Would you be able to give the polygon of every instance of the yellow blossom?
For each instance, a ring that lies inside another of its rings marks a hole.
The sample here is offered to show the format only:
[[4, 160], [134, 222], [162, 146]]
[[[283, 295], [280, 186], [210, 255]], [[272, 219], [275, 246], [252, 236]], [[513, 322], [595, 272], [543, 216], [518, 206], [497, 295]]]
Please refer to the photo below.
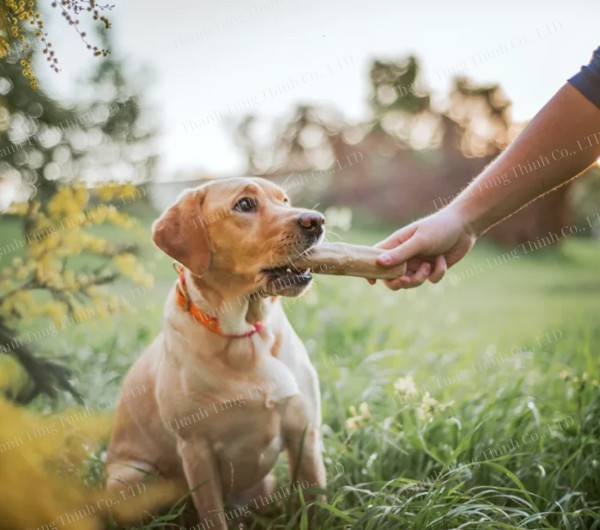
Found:
[[134, 255], [129, 253], [126, 253], [115, 256], [114, 260], [114, 264], [117, 269], [123, 274], [127, 276], [134, 275], [137, 264]]
[[106, 220], [117, 226], [127, 229], [131, 229], [135, 227], [137, 223], [135, 219], [126, 214], [119, 212], [116, 208], [112, 207], [107, 209], [106, 214]]
[[76, 278], [75, 271], [71, 270], [72, 269], [68, 269], [64, 271], [62, 279], [63, 279], [63, 284], [66, 289], [74, 290], [78, 290], [79, 285]]
[[19, 202], [21, 203], [14, 202], [16, 203], [12, 203], [9, 209], [9, 213], [16, 215], [21, 216], [25, 215], [27, 212], [29, 207], [27, 202]]
[[153, 275], [149, 273], [144, 273], [146, 274], [141, 275], [136, 282], [137, 283], [143, 287], [147, 289], [152, 289], [154, 286], [154, 279]]
[[87, 191], [84, 187], [80, 186], [74, 189], [74, 199], [80, 208], [83, 208], [88, 201], [89, 196]]
[[407, 399], [411, 399], [417, 396], [418, 392], [412, 376], [407, 376], [398, 378], [394, 384], [395, 389], [401, 397]]
[[451, 401], [446, 403], [440, 403], [434, 398], [430, 396], [429, 392], [425, 392], [422, 398], [421, 403], [417, 409], [417, 416], [421, 422], [425, 423], [431, 421], [438, 413], [443, 411], [447, 408], [452, 406], [455, 402]]
[[439, 402], [434, 398], [430, 396], [429, 392], [426, 392], [423, 397], [420, 405], [417, 410], [417, 415], [419, 419], [423, 422], [427, 422], [432, 420], [435, 415], [439, 410]]
[[95, 190], [99, 198], [104, 201], [109, 201], [113, 199], [115, 195], [115, 186], [111, 184], [106, 184], [99, 187]]
[[67, 306], [63, 302], [55, 301], [51, 301], [42, 306], [43, 313], [49, 316], [52, 320], [55, 325], [59, 326], [66, 316], [67, 314]]
[[[114, 204], [89, 205], [91, 196], [123, 200], [139, 196], [139, 189], [133, 185], [108, 185], [96, 190], [89, 190], [84, 184], [62, 185], [44, 206], [38, 201], [14, 204], [9, 208], [12, 213], [26, 217], [27, 225], [26, 244], [22, 250], [23, 256], [14, 257], [10, 266], [3, 265], [0, 277], [0, 288], [11, 293], [2, 299], [0, 310], [4, 313], [11, 324], [25, 318], [50, 317], [55, 324], [62, 323], [67, 316], [68, 306], [61, 298], [66, 297], [72, 303], [76, 302], [80, 293], [91, 296], [93, 301], [90, 307], [77, 307], [79, 320], [94, 320], [92, 316], [103, 317], [118, 311], [129, 310], [128, 305], [107, 297], [103, 287], [94, 285], [100, 278], [102, 273], [86, 271], [77, 268], [78, 260], [70, 260], [83, 254], [104, 260], [98, 268], [94, 262], [93, 270], [102, 271], [108, 260], [112, 258], [114, 267], [120, 274], [147, 288], [153, 286], [153, 278], [132, 253], [123, 253], [111, 258], [117, 250], [114, 243], [96, 233], [91, 233], [87, 227], [108, 222], [128, 230], [140, 227], [136, 219], [118, 209]], [[52, 300], [47, 300], [37, 295], [39, 286], [52, 294]], [[29, 280], [34, 282], [35, 298], [27, 285]], [[24, 284], [26, 289], [11, 291]]]
[[359, 411], [361, 415], [364, 419], [370, 419], [371, 415], [370, 410], [367, 404], [368, 403], [362, 402], [359, 406]]
[[0, 394], [8, 393], [14, 395], [26, 385], [28, 381], [28, 377], [27, 373], [18, 361], [12, 355], [0, 355]]
[[130, 279], [136, 283], [145, 287], [151, 288], [153, 284], [153, 278], [150, 274], [146, 272], [142, 265], [138, 262], [134, 255], [129, 253], [124, 253], [114, 257], [113, 262], [118, 271], [124, 276]]
[[29, 291], [20, 290], [7, 297], [3, 298], [0, 307], [0, 312], [13, 317], [23, 318], [28, 317], [35, 311], [35, 302], [31, 292]]
[[364, 402], [359, 405], [358, 412], [354, 406], [349, 406], [350, 417], [346, 421], [346, 427], [348, 431], [353, 432], [357, 430], [364, 425], [364, 424], [371, 419], [371, 415], [370, 410], [367, 404]]
[[75, 199], [75, 195], [73, 189], [67, 186], [64, 186], [55, 193], [48, 203], [47, 210], [52, 219], [59, 219], [75, 215], [81, 211]]

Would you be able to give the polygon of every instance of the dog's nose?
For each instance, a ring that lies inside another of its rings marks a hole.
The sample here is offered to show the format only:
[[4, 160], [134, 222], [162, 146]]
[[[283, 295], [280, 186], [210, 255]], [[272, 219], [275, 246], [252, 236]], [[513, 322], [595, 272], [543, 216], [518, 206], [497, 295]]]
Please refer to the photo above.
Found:
[[307, 212], [300, 214], [297, 220], [300, 227], [310, 233], [318, 236], [323, 233], [323, 226], [325, 222], [325, 219], [323, 215], [317, 212]]

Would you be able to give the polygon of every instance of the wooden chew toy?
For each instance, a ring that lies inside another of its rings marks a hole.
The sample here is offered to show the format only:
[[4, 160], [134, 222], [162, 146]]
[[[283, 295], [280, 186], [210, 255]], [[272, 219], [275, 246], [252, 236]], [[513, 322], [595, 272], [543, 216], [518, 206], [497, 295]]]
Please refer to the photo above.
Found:
[[377, 279], [393, 279], [403, 275], [406, 269], [405, 263], [392, 267], [384, 267], [377, 264], [376, 259], [384, 250], [366, 246], [343, 243], [329, 243], [325, 242], [311, 249], [298, 258], [292, 260], [293, 266], [299, 269], [310, 268], [313, 273], [322, 274], [338, 275]]

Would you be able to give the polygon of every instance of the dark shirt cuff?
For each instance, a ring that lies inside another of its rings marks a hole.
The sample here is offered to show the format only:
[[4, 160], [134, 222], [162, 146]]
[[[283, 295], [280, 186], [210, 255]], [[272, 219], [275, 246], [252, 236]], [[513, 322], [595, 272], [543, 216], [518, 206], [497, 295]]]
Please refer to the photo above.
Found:
[[583, 66], [580, 71], [567, 81], [600, 109], [600, 46], [593, 53], [591, 61], [587, 66]]

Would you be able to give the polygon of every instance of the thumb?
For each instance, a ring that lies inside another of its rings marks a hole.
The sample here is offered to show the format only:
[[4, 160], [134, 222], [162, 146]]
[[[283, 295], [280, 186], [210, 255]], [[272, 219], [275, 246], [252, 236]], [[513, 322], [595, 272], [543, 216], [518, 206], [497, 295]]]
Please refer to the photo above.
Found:
[[392, 249], [403, 243], [409, 239], [413, 236], [417, 229], [417, 225], [410, 225], [398, 230], [385, 239], [376, 244], [374, 248], [388, 249]]
[[406, 262], [411, 258], [421, 253], [422, 249], [422, 244], [420, 240], [414, 237], [409, 239], [405, 242], [392, 249], [385, 252], [378, 256], [376, 262], [380, 265], [388, 267], [394, 266]]

